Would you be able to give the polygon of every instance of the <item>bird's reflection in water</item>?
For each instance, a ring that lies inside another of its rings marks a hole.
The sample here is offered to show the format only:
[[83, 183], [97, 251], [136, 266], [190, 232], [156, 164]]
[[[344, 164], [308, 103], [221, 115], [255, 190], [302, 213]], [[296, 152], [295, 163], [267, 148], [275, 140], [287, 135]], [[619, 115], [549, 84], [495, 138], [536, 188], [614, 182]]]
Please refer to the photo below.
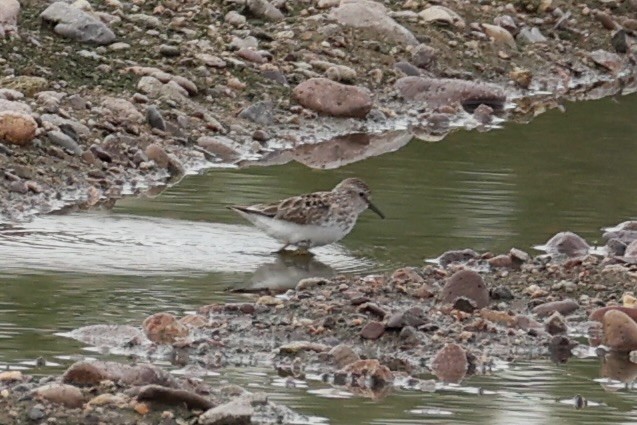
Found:
[[318, 260], [315, 256], [309, 255], [301, 255], [293, 253], [277, 254], [274, 261], [263, 264], [256, 269], [251, 278], [249, 284], [243, 287], [233, 289], [233, 292], [252, 292], [279, 293], [284, 292], [289, 289], [295, 288], [299, 281], [306, 278], [331, 278], [336, 272], [332, 267]]

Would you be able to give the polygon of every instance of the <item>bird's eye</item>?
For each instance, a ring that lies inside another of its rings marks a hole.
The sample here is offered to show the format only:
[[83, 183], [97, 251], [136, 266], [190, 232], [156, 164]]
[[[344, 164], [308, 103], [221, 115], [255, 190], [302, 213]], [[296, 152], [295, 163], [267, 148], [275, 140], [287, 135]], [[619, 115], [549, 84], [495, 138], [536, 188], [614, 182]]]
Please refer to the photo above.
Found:
[[365, 193], [363, 192], [359, 192], [359, 194], [361, 197], [365, 197]]

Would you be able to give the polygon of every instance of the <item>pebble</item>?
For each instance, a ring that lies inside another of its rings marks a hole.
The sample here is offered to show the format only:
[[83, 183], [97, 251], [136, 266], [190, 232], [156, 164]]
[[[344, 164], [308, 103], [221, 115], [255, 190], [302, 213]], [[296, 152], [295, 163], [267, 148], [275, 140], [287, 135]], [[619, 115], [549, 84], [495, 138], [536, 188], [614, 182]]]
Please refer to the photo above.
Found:
[[373, 106], [373, 101], [368, 90], [360, 87], [346, 85], [324, 78], [312, 78], [296, 86], [293, 91], [293, 96], [296, 101], [306, 108], [327, 115], [338, 117], [364, 118], [371, 110]]
[[365, 339], [375, 340], [381, 337], [385, 332], [385, 326], [383, 323], [376, 321], [370, 321], [362, 328], [360, 332], [360, 336]]
[[69, 136], [65, 133], [61, 131], [51, 131], [47, 133], [47, 137], [50, 142], [65, 149], [66, 151], [70, 152], [74, 155], [78, 155], [78, 156], [82, 154], [82, 149], [73, 138]]
[[365, 31], [365, 33], [372, 35], [376, 39], [384, 39], [406, 45], [417, 45], [418, 41], [412, 33], [389, 16], [387, 8], [379, 2], [366, 0], [351, 0], [346, 2], [342, 2], [338, 7], [334, 8], [330, 11], [330, 17], [334, 19], [341, 25]]
[[533, 308], [533, 313], [541, 317], [551, 316], [554, 312], [558, 312], [562, 315], [565, 316], [574, 312], [579, 308], [579, 304], [575, 300], [569, 299], [564, 300], [548, 302], [541, 304]]
[[54, 24], [53, 31], [62, 36], [82, 42], [92, 43], [100, 45], [107, 45], [115, 41], [116, 37], [112, 30], [103, 22], [92, 15], [68, 4], [63, 2], [55, 2], [47, 7], [40, 16], [41, 19]]
[[29, 143], [35, 138], [37, 129], [37, 123], [30, 115], [23, 113], [7, 110], [3, 111], [0, 111], [0, 140], [19, 146], [24, 146]]
[[477, 272], [469, 270], [460, 270], [453, 274], [446, 282], [441, 294], [442, 302], [451, 304], [455, 303], [456, 299], [460, 297], [464, 297], [476, 303], [476, 308], [482, 308], [487, 306], [490, 302], [489, 295], [489, 291], [481, 276]]
[[144, 332], [150, 341], [162, 344], [170, 344], [175, 342], [188, 336], [189, 332], [187, 328], [177, 320], [175, 316], [169, 313], [156, 313], [145, 319], [142, 325]]
[[466, 375], [469, 366], [466, 351], [459, 345], [455, 343], [448, 343], [435, 354], [431, 364], [431, 369], [433, 373], [441, 381], [448, 383], [460, 383]]

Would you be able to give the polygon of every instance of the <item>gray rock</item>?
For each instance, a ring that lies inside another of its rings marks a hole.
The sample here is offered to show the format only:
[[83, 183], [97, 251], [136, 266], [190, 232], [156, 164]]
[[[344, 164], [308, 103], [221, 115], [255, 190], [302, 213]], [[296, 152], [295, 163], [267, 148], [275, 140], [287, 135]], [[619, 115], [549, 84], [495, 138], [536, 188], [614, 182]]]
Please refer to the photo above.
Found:
[[82, 10], [62, 2], [55, 2], [48, 7], [40, 16], [41, 19], [54, 24], [54, 32], [62, 36], [82, 42], [106, 45], [115, 41], [116, 37], [112, 30], [104, 23], [94, 16]]
[[571, 257], [575, 257], [585, 255], [587, 254], [590, 248], [589, 244], [580, 236], [572, 232], [567, 231], [558, 233], [551, 238], [545, 245], [546, 252], [553, 255], [562, 254]]
[[270, 125], [273, 121], [273, 110], [274, 106], [272, 102], [266, 101], [262, 101], [253, 104], [242, 110], [238, 117], [249, 120], [258, 124], [265, 125]]
[[251, 404], [250, 398], [244, 396], [208, 410], [206, 412], [199, 416], [199, 424], [204, 425], [247, 425], [251, 423], [251, 418], [254, 413], [254, 410]]
[[400, 61], [394, 64], [394, 68], [405, 74], [407, 76], [418, 76], [422, 75], [420, 69], [408, 62], [404, 61]]
[[420, 68], [425, 69], [431, 69], [435, 63], [437, 54], [436, 50], [432, 47], [424, 44], [420, 44], [412, 50], [412, 61], [414, 65]]
[[69, 119], [67, 119], [55, 114], [44, 114], [39, 118], [43, 122], [47, 122], [59, 127], [68, 126], [72, 128], [75, 133], [81, 136], [88, 136], [91, 132], [89, 128], [83, 124], [79, 122]]
[[0, 39], [5, 37], [6, 34], [9, 33], [17, 32], [17, 22], [18, 16], [20, 12], [20, 3], [16, 0], [0, 0]]
[[341, 2], [341, 5], [331, 11], [330, 16], [342, 25], [369, 32], [374, 38], [385, 39], [407, 45], [417, 45], [418, 41], [412, 33], [389, 16], [387, 8], [382, 4], [378, 2], [366, 0], [351, 0], [347, 2]]
[[152, 105], [147, 108], [146, 113], [146, 119], [150, 126], [157, 129], [164, 131], [166, 130], [166, 124], [161, 113], [157, 107]]
[[528, 28], [530, 27], [523, 27], [520, 31], [516, 38], [519, 42], [534, 43], [542, 43], [547, 41], [547, 39], [540, 31], [537, 27]]
[[63, 148], [66, 150], [71, 152], [75, 155], [82, 155], [82, 150], [75, 140], [71, 137], [63, 132], [55, 130], [47, 133], [47, 136], [50, 142]]
[[42, 420], [46, 415], [45, 416], [44, 406], [40, 404], [36, 404], [36, 405], [32, 407], [29, 409], [27, 414], [30, 420], [36, 422]]
[[272, 21], [279, 21], [285, 18], [282, 12], [266, 0], [246, 0], [246, 5], [249, 11], [254, 15], [260, 18]]

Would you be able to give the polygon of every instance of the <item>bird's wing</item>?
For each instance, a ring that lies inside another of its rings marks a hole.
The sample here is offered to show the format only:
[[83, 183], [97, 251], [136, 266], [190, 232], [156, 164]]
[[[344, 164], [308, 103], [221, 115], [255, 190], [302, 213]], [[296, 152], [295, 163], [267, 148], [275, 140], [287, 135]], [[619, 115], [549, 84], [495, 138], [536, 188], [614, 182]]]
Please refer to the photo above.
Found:
[[279, 219], [288, 221], [303, 225], [306, 224], [318, 224], [322, 221], [321, 218], [328, 213], [331, 205], [329, 196], [325, 196], [330, 192], [317, 192], [298, 196], [286, 199], [276, 204], [277, 211], [274, 217]]

